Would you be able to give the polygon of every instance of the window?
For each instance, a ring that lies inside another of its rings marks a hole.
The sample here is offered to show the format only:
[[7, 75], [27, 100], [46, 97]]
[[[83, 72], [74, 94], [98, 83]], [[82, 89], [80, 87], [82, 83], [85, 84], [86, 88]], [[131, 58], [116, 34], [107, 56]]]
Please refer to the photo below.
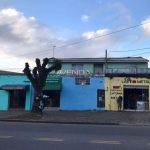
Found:
[[131, 68], [138, 68], [138, 65], [134, 64], [129, 64], [124, 66], [126, 67], [124, 68], [128, 68], [126, 69]]
[[138, 101], [141, 101], [148, 102], [148, 94], [149, 90], [147, 89], [142, 89], [140, 95], [138, 95]]
[[72, 64], [72, 74], [83, 74], [83, 64]]
[[90, 85], [90, 78], [75, 78], [75, 81], [76, 85]]
[[101, 64], [95, 64], [94, 67], [94, 73], [97, 74], [102, 74], [103, 72], [103, 65]]
[[98, 88], [97, 93], [97, 107], [103, 108], [104, 106], [105, 108], [105, 90], [99, 90]]

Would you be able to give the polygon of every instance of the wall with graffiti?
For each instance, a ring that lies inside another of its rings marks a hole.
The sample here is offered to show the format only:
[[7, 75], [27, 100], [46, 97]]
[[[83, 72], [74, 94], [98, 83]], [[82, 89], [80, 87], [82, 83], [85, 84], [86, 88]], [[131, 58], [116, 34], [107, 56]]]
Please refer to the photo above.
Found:
[[[121, 96], [123, 97], [123, 101], [126, 96], [124, 92], [124, 88], [125, 86], [129, 86], [130, 88], [130, 86], [135, 87], [135, 89], [141, 86], [145, 86], [148, 87], [148, 95], [150, 95], [150, 90], [149, 92], [150, 86], [150, 79], [146, 78], [140, 78], [124, 77], [116, 77], [110, 78], [106, 77], [105, 80], [105, 106], [106, 110], [114, 110], [114, 111], [118, 110], [117, 99], [120, 95]], [[150, 104], [149, 106], [148, 110], [150, 108]], [[124, 107], [123, 105], [122, 110]], [[123, 102], [122, 105], [124, 104]]]

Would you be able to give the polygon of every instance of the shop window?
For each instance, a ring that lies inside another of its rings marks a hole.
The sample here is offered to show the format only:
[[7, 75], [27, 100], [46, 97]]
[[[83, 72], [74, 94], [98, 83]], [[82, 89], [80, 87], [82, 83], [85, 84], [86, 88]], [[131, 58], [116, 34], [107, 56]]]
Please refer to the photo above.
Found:
[[78, 85], [90, 85], [90, 78], [75, 78], [75, 84]]
[[148, 89], [142, 89], [142, 91], [141, 95], [138, 95], [138, 101], [143, 101], [148, 102]]
[[103, 72], [103, 65], [101, 64], [95, 64], [94, 67], [94, 74], [102, 74]]
[[98, 88], [97, 93], [97, 107], [103, 108], [104, 106], [105, 108], [105, 90], [99, 90]]

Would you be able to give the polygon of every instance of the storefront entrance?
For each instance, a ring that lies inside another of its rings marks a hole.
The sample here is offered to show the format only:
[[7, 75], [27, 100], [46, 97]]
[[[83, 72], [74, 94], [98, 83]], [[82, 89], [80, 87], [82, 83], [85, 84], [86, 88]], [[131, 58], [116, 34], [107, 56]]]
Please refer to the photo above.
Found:
[[[124, 86], [124, 110], [149, 110], [149, 91], [148, 86]], [[138, 97], [137, 98], [135, 101], [134, 97]]]
[[49, 96], [47, 104], [46, 103], [45, 107], [60, 107], [60, 95], [62, 88], [62, 76], [57, 74], [49, 74], [47, 78], [46, 83], [43, 89], [43, 95]]
[[9, 108], [25, 108], [26, 93], [26, 91], [24, 90], [11, 90], [9, 91], [10, 95], [10, 103]]
[[43, 95], [49, 96], [47, 106], [45, 107], [60, 107], [60, 90], [43, 90]]

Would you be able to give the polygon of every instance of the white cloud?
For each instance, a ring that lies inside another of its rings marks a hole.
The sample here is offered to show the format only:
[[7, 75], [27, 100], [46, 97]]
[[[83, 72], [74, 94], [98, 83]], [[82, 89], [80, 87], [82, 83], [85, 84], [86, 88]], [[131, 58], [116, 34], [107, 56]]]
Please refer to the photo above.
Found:
[[82, 21], [85, 22], [89, 20], [90, 16], [86, 15], [83, 15], [81, 18]]
[[[66, 44], [73, 43], [75, 43], [79, 41], [86, 41], [87, 39], [87, 42], [79, 43], [69, 47], [65, 47], [65, 53], [64, 55], [64, 51], [62, 51], [58, 49], [57, 54], [58, 52], [58, 56], [65, 57], [104, 57], [105, 55], [105, 49], [112, 50], [113, 47], [121, 45], [125, 40], [126, 37], [121, 34], [115, 34], [107, 36], [103, 36], [106, 34], [110, 33], [112, 31], [108, 29], [103, 29], [101, 30], [93, 31], [89, 31], [85, 32], [82, 34], [82, 38], [78, 39], [70, 40], [66, 42]], [[92, 38], [94, 38], [93, 40], [89, 40]]]
[[148, 17], [148, 18], [141, 22], [141, 24], [142, 24], [144, 25], [140, 26], [142, 28], [138, 28], [138, 31], [136, 35], [135, 40], [134, 42], [138, 43], [143, 41], [146, 40], [150, 39], [150, 17]]
[[143, 23], [142, 27], [145, 32], [145, 34], [150, 36], [150, 17], [149, 17], [144, 21], [142, 21], [142, 25]]
[[105, 34], [109, 33], [109, 30], [107, 29], [101, 29], [103, 30], [99, 30], [95, 32], [93, 31], [89, 31], [82, 34], [82, 36], [88, 39], [93, 38], [99, 36], [105, 35]]
[[[0, 49], [1, 47], [0, 56], [0, 70], [5, 67], [8, 68], [23, 68], [25, 63], [25, 62], [29, 62], [31, 67], [35, 67], [35, 59], [38, 58], [42, 59], [46, 57], [50, 58], [53, 54], [53, 46], [56, 45], [54, 52], [54, 57], [60, 58], [79, 57], [105, 57], [105, 49], [111, 50], [117, 47], [123, 47], [123, 44], [128, 40], [130, 32], [122, 32], [115, 34], [111, 34], [107, 36], [104, 35], [111, 33], [111, 29], [100, 29], [96, 31], [87, 31], [81, 34], [80, 38], [72, 39], [66, 39], [62, 36], [58, 36], [62, 33], [64, 34], [62, 30], [53, 30], [40, 22], [33, 17], [26, 18], [23, 13], [17, 11], [17, 10], [8, 8], [10, 9], [5, 9], [0, 12]], [[150, 30], [149, 26], [143, 26], [143, 29], [148, 32]], [[93, 40], [89, 40], [90, 38], [94, 38]], [[71, 45], [65, 47], [64, 45]], [[71, 44], [73, 43], [79, 43], [77, 44]], [[38, 52], [42, 50], [44, 52]], [[86, 41], [88, 42], [81, 42]], [[17, 56], [19, 57], [12, 57]], [[58, 48], [61, 47], [63, 48]]]
[[[9, 57], [20, 55], [23, 55], [27, 53], [33, 53], [38, 51], [47, 50], [51, 48], [54, 43], [56, 43], [61, 40], [55, 38], [56, 32], [51, 30], [45, 25], [37, 21], [34, 17], [27, 18], [23, 15], [24, 14], [19, 12], [14, 9], [5, 9], [1, 11], [0, 12], [0, 38], [1, 56], [0, 54], [1, 59], [0, 62], [2, 62], [5, 60], [2, 58], [8, 58], [6, 62], [4, 64], [8, 66], [11, 66], [10, 60], [11, 61], [13, 60]], [[31, 60], [32, 59], [37, 57], [42, 58], [46, 57], [50, 57], [50, 51], [47, 51], [49, 52], [33, 54], [25, 56], [19, 57], [17, 58], [20, 59], [27, 58]], [[25, 64], [20, 63], [19, 64], [17, 60], [16, 67], [20, 67]], [[15, 64], [15, 61], [12, 62]]]
[[33, 17], [31, 17], [28, 19], [35, 20], [35, 18]]
[[13, 9], [7, 8], [9, 9], [5, 9], [1, 11], [1, 15], [5, 15], [3, 16], [7, 15], [8, 17], [17, 16], [19, 15], [17, 14], [23, 14], [19, 12], [18, 12], [14, 9]]
[[[60, 48], [56, 48], [61, 46], [86, 40], [90, 38], [101, 36], [112, 31], [108, 29], [103, 29], [95, 31], [88, 31], [83, 33], [80, 38], [73, 39], [67, 40], [62, 37], [58, 36], [58, 31], [54, 30], [54, 31], [49, 28], [45, 25], [39, 22], [33, 17], [26, 18], [23, 14], [19, 12], [14, 9], [5, 9], [0, 12], [0, 44], [1, 50], [0, 61], [2, 65], [8, 68], [14, 67], [15, 68], [23, 68], [25, 62], [30, 62], [30, 66], [33, 67], [35, 66], [35, 59], [38, 58], [42, 59], [46, 57], [50, 58], [53, 54], [52, 50], [54, 45], [56, 46], [54, 53], [54, 57], [62, 58], [65, 57], [103, 57], [106, 49], [111, 49], [111, 48], [124, 40], [124, 37], [122, 37], [118, 34], [114, 35], [106, 36], [85, 42], [77, 44], [70, 46]], [[37, 53], [42, 50], [44, 52]], [[14, 12], [10, 15], [10, 12]], [[19, 57], [12, 57], [17, 56]]]

